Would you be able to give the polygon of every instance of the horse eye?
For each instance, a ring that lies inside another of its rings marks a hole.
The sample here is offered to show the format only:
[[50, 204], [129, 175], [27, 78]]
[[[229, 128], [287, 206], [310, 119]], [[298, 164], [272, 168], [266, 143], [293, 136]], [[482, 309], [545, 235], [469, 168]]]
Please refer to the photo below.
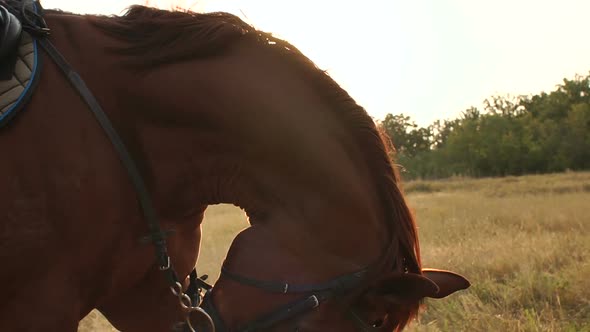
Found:
[[371, 323], [371, 327], [375, 328], [379, 328], [383, 326], [384, 322], [384, 319], [378, 319]]

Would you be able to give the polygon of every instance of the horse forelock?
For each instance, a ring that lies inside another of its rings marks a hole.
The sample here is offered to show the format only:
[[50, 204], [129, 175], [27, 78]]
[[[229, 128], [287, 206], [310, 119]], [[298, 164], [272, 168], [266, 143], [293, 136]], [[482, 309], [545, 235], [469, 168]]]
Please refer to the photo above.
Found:
[[[262, 31], [257, 30], [234, 15], [226, 13], [210, 13], [204, 14], [187, 11], [167, 11], [141, 6], [133, 6], [121, 17], [90, 17], [92, 23], [107, 34], [124, 42], [122, 47], [109, 50], [128, 57], [122, 64], [141, 70], [152, 66], [221, 54], [239, 40], [247, 39], [264, 47], [269, 47], [283, 54], [285, 60], [305, 74], [315, 89], [330, 105], [336, 116], [351, 133], [361, 150], [378, 189], [380, 198], [385, 209], [390, 237], [389, 258], [393, 257], [393, 269], [406, 269], [410, 272], [421, 273], [421, 267], [418, 238], [414, 218], [406, 202], [400, 187], [400, 178], [393, 160], [393, 148], [387, 136], [376, 126], [374, 121], [360, 105], [325, 72], [320, 69], [291, 44]], [[408, 320], [417, 313], [418, 305], [408, 311]]]

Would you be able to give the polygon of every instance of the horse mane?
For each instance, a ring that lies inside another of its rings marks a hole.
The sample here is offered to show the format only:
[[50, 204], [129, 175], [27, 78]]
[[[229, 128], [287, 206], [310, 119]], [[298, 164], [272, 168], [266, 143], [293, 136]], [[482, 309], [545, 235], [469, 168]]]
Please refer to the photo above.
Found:
[[[332, 110], [337, 113], [337, 117], [350, 131], [359, 144], [379, 190], [379, 195], [386, 210], [390, 239], [389, 258], [394, 257], [394, 269], [417, 273], [421, 273], [421, 265], [417, 232], [413, 215], [407, 205], [400, 187], [400, 177], [393, 161], [394, 150], [390, 140], [361, 106], [324, 71], [320, 70], [316, 65], [291, 44], [268, 33], [257, 30], [234, 15], [227, 13], [198, 13], [187, 11], [167, 11], [136, 5], [129, 8], [123, 16], [89, 16], [91, 23], [107, 34], [124, 43], [122, 47], [112, 48], [108, 51], [127, 56], [123, 64], [140, 70], [159, 65], [197, 58], [203, 58], [222, 54], [238, 40], [248, 39], [262, 47], [271, 48], [284, 55], [285, 60], [304, 74], [315, 89], [330, 105]], [[418, 305], [409, 309], [406, 323], [417, 314]]]

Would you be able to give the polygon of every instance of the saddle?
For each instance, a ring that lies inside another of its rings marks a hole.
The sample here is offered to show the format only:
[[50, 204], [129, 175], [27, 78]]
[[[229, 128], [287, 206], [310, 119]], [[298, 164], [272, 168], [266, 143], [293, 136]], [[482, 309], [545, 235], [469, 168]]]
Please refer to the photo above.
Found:
[[16, 1], [12, 0], [4, 1], [0, 0], [0, 128], [5, 126], [14, 116], [22, 110], [31, 97], [39, 77], [41, 62], [37, 45], [37, 40], [28, 31], [35, 32], [29, 28], [30, 17], [22, 17], [26, 11], [30, 13], [37, 13], [34, 3], [30, 1]]

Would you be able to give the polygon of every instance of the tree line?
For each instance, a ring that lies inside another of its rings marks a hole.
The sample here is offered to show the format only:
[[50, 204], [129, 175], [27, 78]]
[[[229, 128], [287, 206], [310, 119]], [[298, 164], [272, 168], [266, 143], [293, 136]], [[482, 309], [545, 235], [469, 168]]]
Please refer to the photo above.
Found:
[[409, 116], [402, 114], [389, 114], [377, 124], [387, 133], [396, 149], [396, 161], [402, 169], [402, 176], [408, 179], [431, 179], [448, 177], [456, 175], [479, 177], [516, 175], [590, 169], [590, 76], [578, 76], [573, 79], [566, 79], [553, 91], [548, 93], [544, 92], [536, 95], [515, 97], [493, 96], [485, 100], [482, 109], [472, 107], [464, 111], [457, 120], [438, 120], [426, 127], [420, 127]]

